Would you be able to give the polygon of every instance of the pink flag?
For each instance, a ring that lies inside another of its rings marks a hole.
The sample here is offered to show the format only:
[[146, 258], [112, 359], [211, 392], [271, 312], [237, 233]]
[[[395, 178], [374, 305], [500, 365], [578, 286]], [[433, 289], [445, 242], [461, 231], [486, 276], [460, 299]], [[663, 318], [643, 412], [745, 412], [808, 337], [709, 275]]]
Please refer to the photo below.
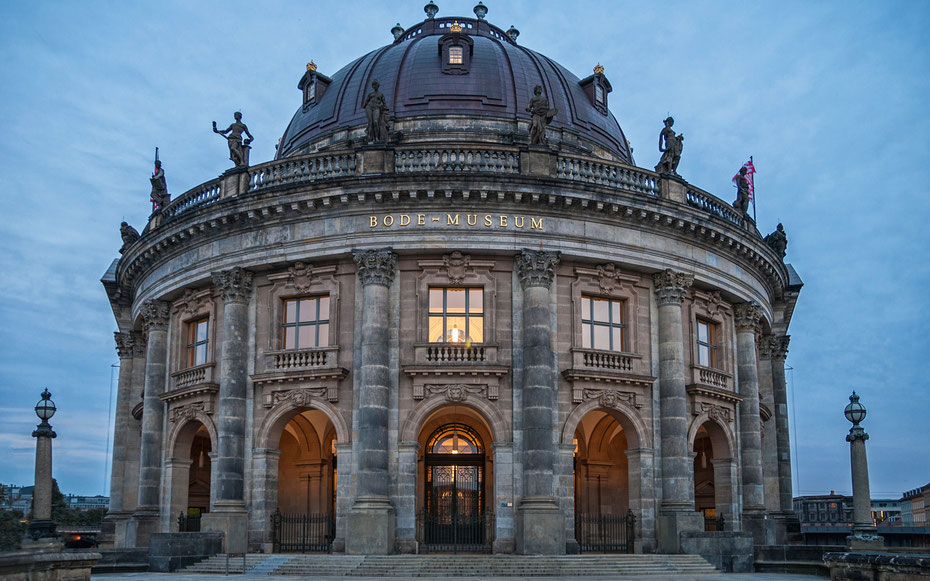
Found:
[[[747, 169], [746, 175], [749, 185], [749, 199], [753, 201], [754, 195], [754, 180], [753, 175], [756, 171], [754, 167], [752, 159], [741, 166]], [[736, 173], [732, 179], [734, 184], [738, 184], [739, 172]]]

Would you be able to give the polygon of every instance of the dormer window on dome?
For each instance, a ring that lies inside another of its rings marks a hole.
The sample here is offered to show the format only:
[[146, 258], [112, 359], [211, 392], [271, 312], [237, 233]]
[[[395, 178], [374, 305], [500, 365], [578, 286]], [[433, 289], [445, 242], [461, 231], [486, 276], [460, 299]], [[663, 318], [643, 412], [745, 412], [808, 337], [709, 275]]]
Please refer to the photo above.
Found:
[[462, 33], [462, 26], [450, 26], [451, 32], [439, 38], [439, 49], [442, 66], [442, 73], [447, 74], [469, 74], [474, 43], [468, 34]]
[[607, 94], [612, 91], [612, 87], [604, 75], [604, 67], [599, 64], [594, 69], [594, 74], [580, 81], [579, 83], [595, 108], [604, 115], [608, 115]]
[[331, 82], [331, 79], [321, 74], [317, 73], [317, 65], [311, 60], [307, 65], [307, 70], [299, 82], [298, 87], [303, 93], [303, 105], [305, 110], [314, 105], [321, 99], [323, 94]]

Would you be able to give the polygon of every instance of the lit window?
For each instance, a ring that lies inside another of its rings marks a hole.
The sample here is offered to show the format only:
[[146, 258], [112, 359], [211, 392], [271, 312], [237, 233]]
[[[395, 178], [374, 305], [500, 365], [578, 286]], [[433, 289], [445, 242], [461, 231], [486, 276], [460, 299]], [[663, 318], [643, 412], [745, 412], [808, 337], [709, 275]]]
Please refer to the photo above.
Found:
[[604, 103], [604, 90], [602, 86], [598, 84], [595, 84], [595, 98], [597, 103]]
[[697, 336], [698, 364], [702, 366], [714, 368], [719, 368], [719, 329], [717, 325], [703, 320], [697, 319]]
[[208, 329], [208, 318], [204, 318], [188, 323], [187, 360], [187, 366], [191, 367], [207, 363]]
[[581, 318], [582, 326], [582, 347], [595, 349], [621, 352], [627, 350], [625, 301], [620, 300], [613, 300], [587, 296], [582, 296]]
[[463, 47], [459, 46], [450, 46], [448, 54], [448, 64], [463, 64]]
[[296, 299], [288, 299], [284, 301], [283, 349], [303, 349], [328, 346], [329, 333], [330, 305], [329, 296], [320, 296]]
[[438, 429], [431, 437], [427, 447], [428, 453], [435, 454], [478, 454], [482, 451], [479, 437], [470, 427], [460, 424], [449, 424]]
[[429, 342], [473, 343], [482, 343], [484, 339], [483, 294], [482, 288], [429, 288], [429, 327], [428, 338]]

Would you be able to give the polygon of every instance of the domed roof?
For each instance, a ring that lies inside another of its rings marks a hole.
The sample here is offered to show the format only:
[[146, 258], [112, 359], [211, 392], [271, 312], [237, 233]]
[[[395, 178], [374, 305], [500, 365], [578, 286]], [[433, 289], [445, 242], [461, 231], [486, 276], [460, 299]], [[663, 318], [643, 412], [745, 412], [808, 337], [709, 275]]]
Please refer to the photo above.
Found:
[[[463, 18], [432, 18], [401, 32], [398, 27], [395, 42], [364, 55], [328, 78], [309, 69], [299, 87], [306, 87], [312, 74], [319, 83], [314, 96], [297, 111], [282, 137], [277, 157], [286, 157], [346, 145], [349, 139], [360, 139], [367, 122], [363, 104], [374, 80], [379, 82], [396, 129], [400, 127], [405, 141], [414, 134], [453, 132], [459, 141], [469, 141], [468, 132], [478, 141], [495, 141], [518, 144], [527, 142], [527, 126], [532, 116], [526, 110], [536, 85], [541, 85], [551, 107], [558, 111], [550, 125], [550, 142], [564, 152], [585, 153], [632, 164], [632, 156], [622, 129], [605, 105], [611, 87], [600, 71], [582, 80], [548, 57], [518, 45], [507, 33], [484, 20]], [[467, 48], [467, 72], [445, 73], [442, 48], [451, 38]], [[422, 123], [437, 117], [458, 120], [444, 125]], [[461, 117], [486, 120], [492, 123], [474, 123]]]

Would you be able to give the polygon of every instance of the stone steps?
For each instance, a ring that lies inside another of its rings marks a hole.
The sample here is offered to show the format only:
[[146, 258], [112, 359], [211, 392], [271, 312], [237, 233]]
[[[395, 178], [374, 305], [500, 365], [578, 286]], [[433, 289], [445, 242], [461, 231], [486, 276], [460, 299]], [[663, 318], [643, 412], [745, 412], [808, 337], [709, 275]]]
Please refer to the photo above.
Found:
[[[251, 554], [246, 556], [246, 571], [256, 575], [273, 575], [389, 577], [429, 577], [489, 576], [498, 577], [560, 576], [594, 577], [707, 575], [717, 573], [716, 569], [701, 557], [693, 555], [598, 555], [568, 556], [474, 555], [455, 555], [451, 554], [368, 556], [309, 554], [270, 555]], [[226, 573], [226, 555], [217, 555], [185, 569], [185, 573]], [[229, 573], [242, 573], [242, 558], [230, 559]]]

